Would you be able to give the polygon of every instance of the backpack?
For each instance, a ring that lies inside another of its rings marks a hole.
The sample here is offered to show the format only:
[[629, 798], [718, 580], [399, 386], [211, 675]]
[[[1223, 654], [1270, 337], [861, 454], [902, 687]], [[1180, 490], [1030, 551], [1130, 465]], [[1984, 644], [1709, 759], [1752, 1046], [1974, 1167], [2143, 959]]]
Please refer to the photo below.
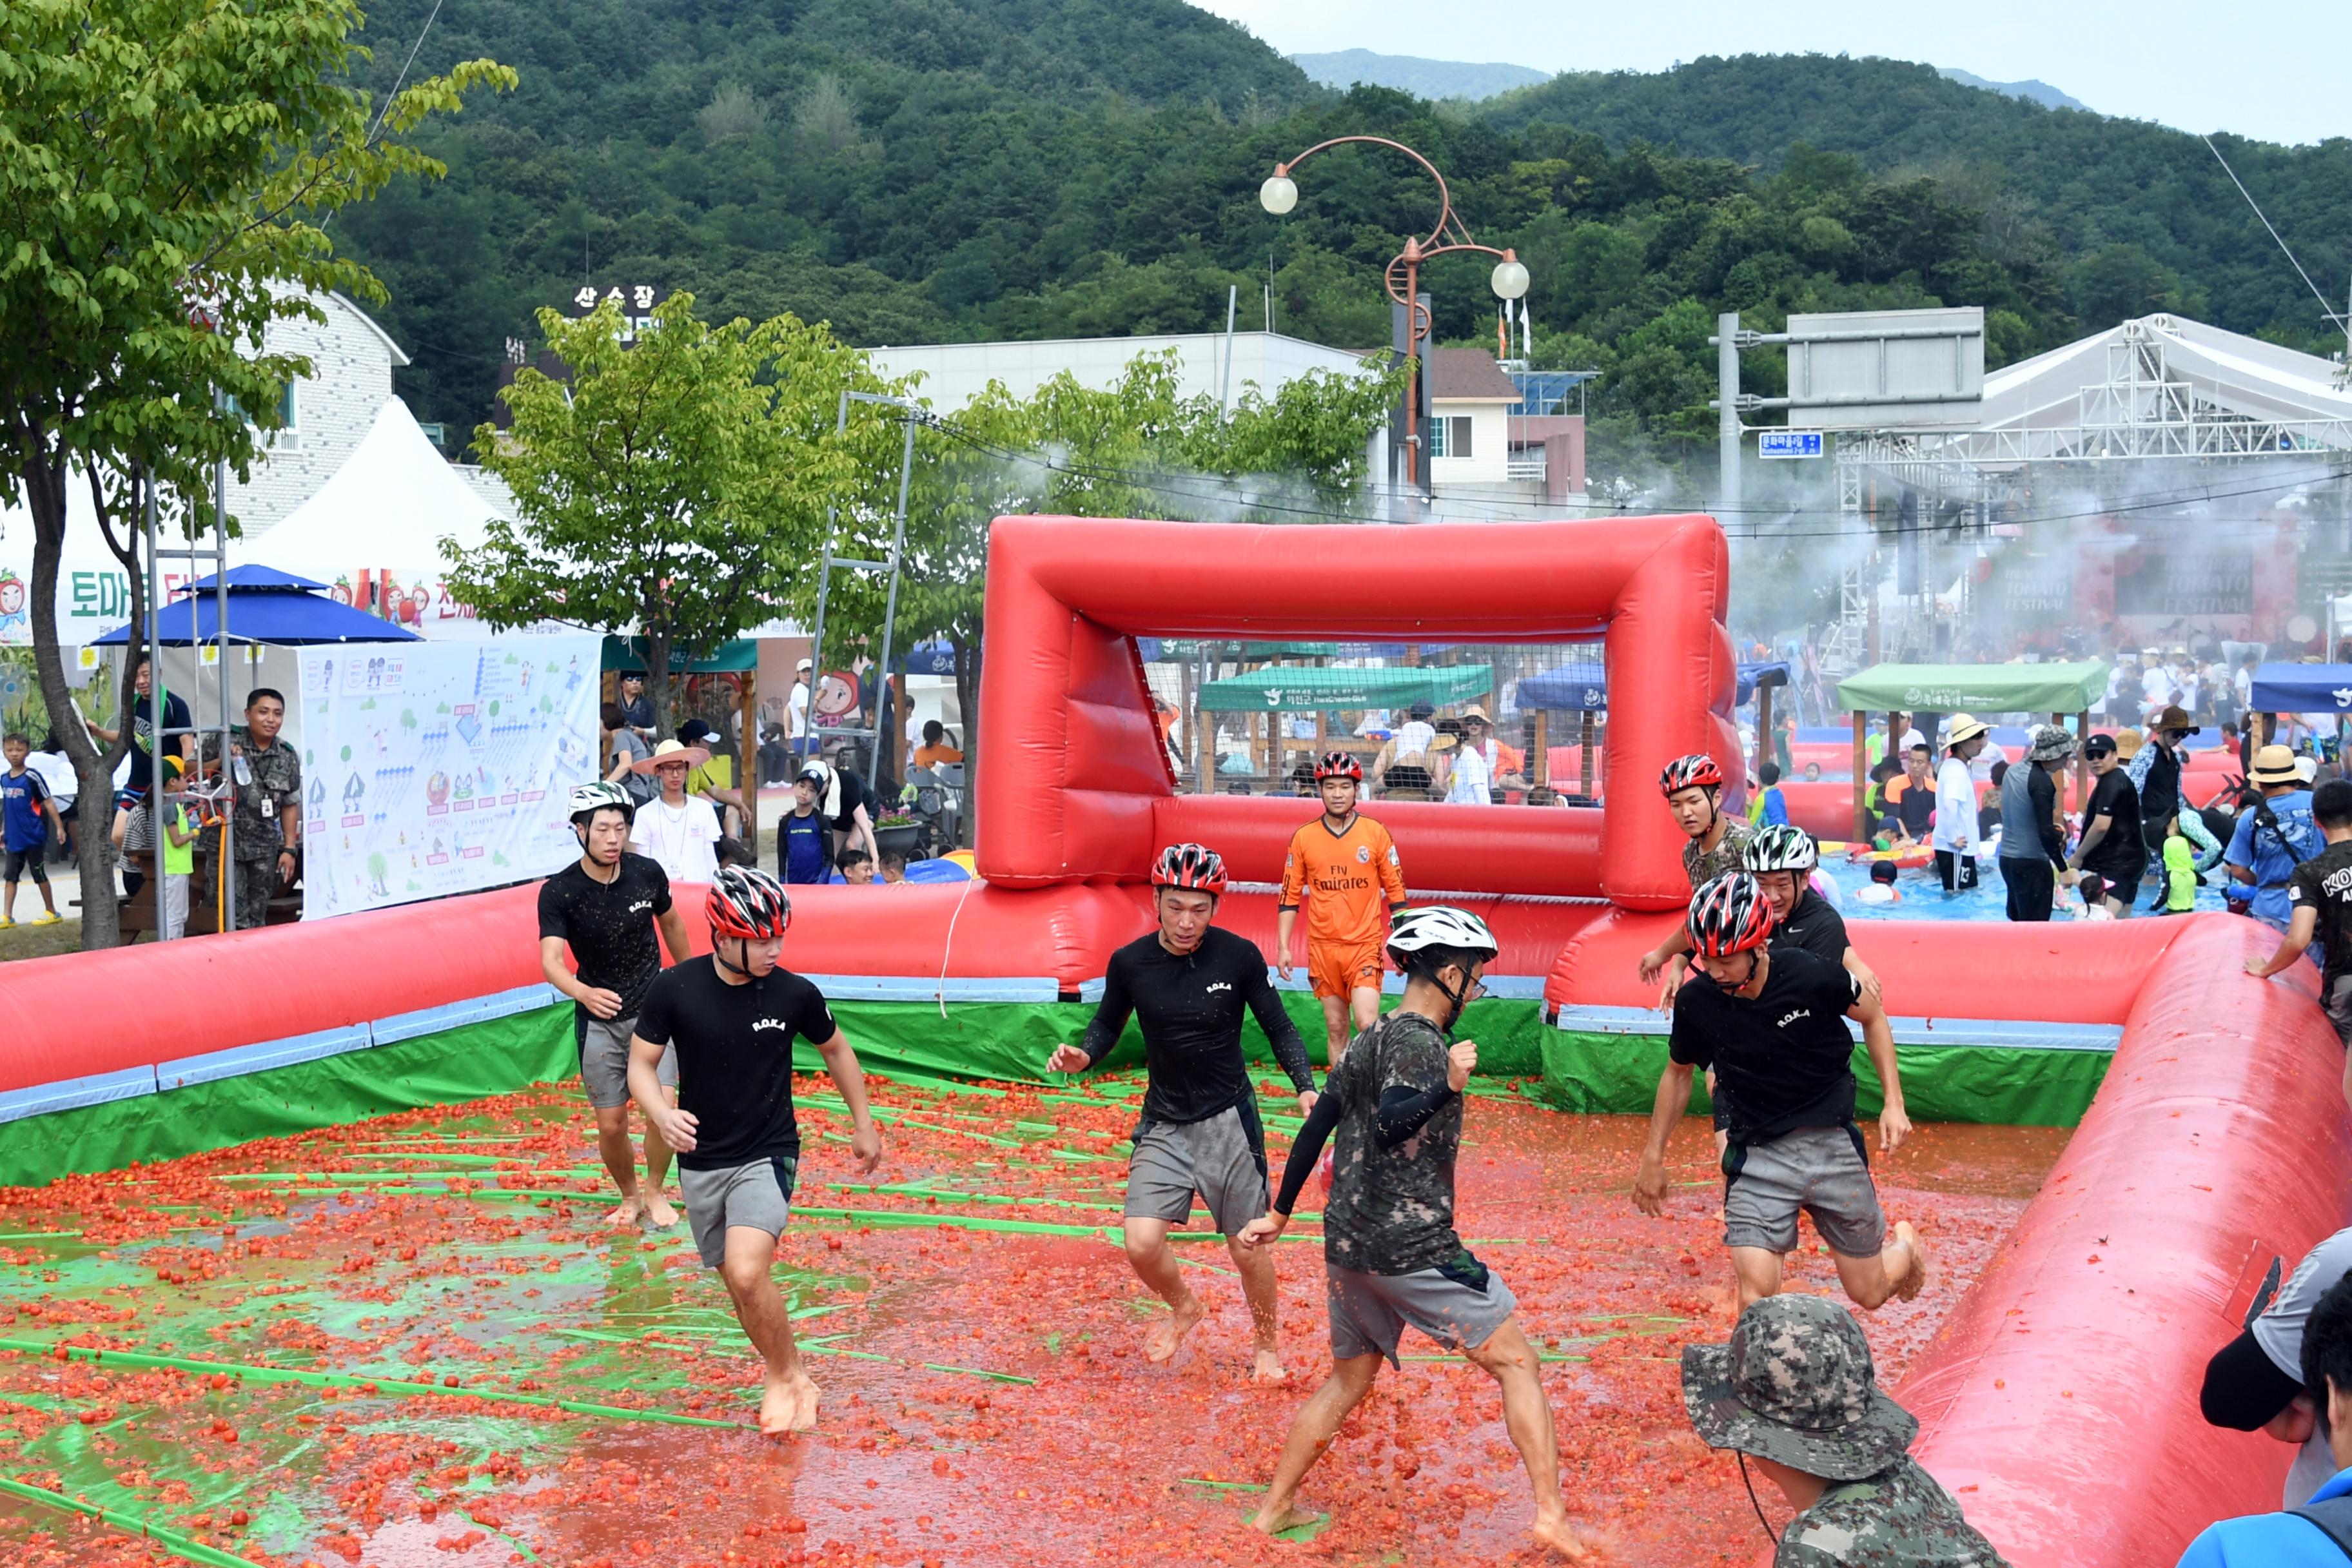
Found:
[[2312, 1523], [2343, 1552], [2348, 1561], [2352, 1561], [2352, 1496], [2337, 1496], [2287, 1510], [2291, 1515], [2304, 1519]]

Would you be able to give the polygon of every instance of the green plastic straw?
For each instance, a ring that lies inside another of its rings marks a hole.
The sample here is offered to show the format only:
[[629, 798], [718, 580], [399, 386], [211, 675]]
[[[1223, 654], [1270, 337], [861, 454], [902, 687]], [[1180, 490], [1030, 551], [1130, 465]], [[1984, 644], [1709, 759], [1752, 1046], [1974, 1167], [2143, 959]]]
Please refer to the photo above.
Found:
[[635, 1421], [732, 1429], [740, 1424], [656, 1411], [627, 1408], [524, 1393], [457, 1387], [365, 1375], [157, 1355], [144, 1352], [0, 1337], [0, 1348], [47, 1356], [61, 1353], [71, 1359], [135, 1367], [225, 1373], [258, 1382], [347, 1388], [395, 1395], [456, 1397], [557, 1408], [575, 1414]]
[[38, 1504], [97, 1519], [113, 1528], [146, 1540], [172, 1553], [208, 1568], [255, 1568], [250, 1561], [202, 1543], [168, 1528], [154, 1525], [140, 1517], [113, 1510], [55, 1491], [0, 1477], [0, 1492]]

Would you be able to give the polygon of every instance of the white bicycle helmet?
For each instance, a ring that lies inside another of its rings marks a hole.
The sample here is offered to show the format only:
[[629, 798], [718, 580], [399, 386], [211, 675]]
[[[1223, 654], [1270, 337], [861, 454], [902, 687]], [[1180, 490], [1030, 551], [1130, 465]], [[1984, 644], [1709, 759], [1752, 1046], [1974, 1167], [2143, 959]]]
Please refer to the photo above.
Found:
[[1793, 872], [1801, 879], [1814, 870], [1819, 861], [1818, 845], [1807, 831], [1792, 824], [1772, 824], [1760, 826], [1751, 834], [1742, 852], [1745, 869], [1752, 873], [1783, 871]]
[[569, 795], [570, 818], [576, 825], [584, 826], [596, 811], [609, 808], [622, 811], [625, 820], [633, 823], [635, 803], [621, 784], [599, 780], [574, 785]]
[[1418, 955], [1434, 951], [1473, 955], [1490, 962], [1499, 954], [1499, 943], [1486, 922], [1477, 915], [1453, 906], [1435, 905], [1407, 909], [1394, 917], [1386, 950], [1401, 969], [1411, 972], [1423, 963]]

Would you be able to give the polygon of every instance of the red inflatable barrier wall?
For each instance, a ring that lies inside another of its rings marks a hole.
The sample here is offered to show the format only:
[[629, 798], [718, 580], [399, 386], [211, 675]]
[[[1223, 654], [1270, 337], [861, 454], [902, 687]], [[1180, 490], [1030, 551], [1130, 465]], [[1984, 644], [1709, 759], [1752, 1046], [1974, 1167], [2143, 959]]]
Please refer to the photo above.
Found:
[[[1858, 955], [1881, 975], [1887, 1012], [1898, 1016], [1971, 1018], [2116, 1025], [2126, 1021], [2156, 968], [2192, 922], [2178, 919], [2144, 919], [2116, 922], [2055, 922], [2030, 926], [1996, 922], [1853, 921], [1848, 934]], [[1658, 988], [1638, 981], [1637, 959], [1673, 930], [1672, 916], [1614, 911], [1589, 924], [1559, 951], [1546, 987], [1547, 1005], [1653, 1006]]]
[[[991, 637], [981, 692], [990, 734], [979, 763], [979, 869], [1007, 888], [1140, 879], [1173, 787], [1131, 638], [1136, 635], [1507, 642], [1557, 641], [1604, 633], [1618, 704], [1604, 792], [1613, 800], [1649, 803], [1657, 770], [1672, 756], [1695, 750], [1734, 755], [1732, 652], [1722, 623], [1727, 605], [1727, 557], [1720, 530], [1706, 517], [1552, 521], [1493, 528], [1451, 523], [1354, 529], [1336, 560], [1328, 532], [1303, 528], [1008, 516], [992, 531], [987, 609]], [[1551, 894], [1602, 894], [1627, 907], [1668, 908], [1685, 896], [1676, 834], [1664, 812], [1635, 810], [1602, 822], [1597, 880], [1535, 889]], [[1518, 808], [1469, 807], [1460, 837], [1432, 840], [1412, 877], [1423, 885], [1494, 889], [1524, 885], [1527, 837], [1502, 823]], [[1234, 820], [1248, 843], [1265, 821], [1232, 796], [1201, 797], [1188, 818], [1202, 841], [1223, 848], [1221, 822]], [[1507, 571], [1462, 571], [1459, 563], [1487, 557], [1507, 542]], [[1554, 834], [1581, 837], [1561, 812]], [[1551, 858], [1570, 868], [1573, 849]]]
[[[2352, 1185], [2352, 1136], [2339, 1087], [2344, 1052], [2315, 1004], [2311, 973], [2298, 967], [2291, 984], [2246, 977], [2243, 962], [2270, 952], [2275, 934], [2248, 920], [2209, 915], [2093, 929], [2110, 941], [2141, 925], [2186, 926], [2145, 978], [2105, 1083], [2042, 1189], [1979, 1282], [1958, 1304], [1895, 1394], [1924, 1424], [1914, 1456], [1960, 1498], [1969, 1519], [2017, 1568], [2170, 1564], [2203, 1526], [2221, 1517], [2276, 1510], [2293, 1450], [2267, 1437], [2207, 1427], [2197, 1403], [2205, 1360], [2237, 1332], [2260, 1279], [2274, 1256], [2291, 1268], [2307, 1248], [2345, 1224], [2345, 1194]], [[2034, 1006], [2074, 980], [2074, 966], [2053, 958], [2045, 975], [2000, 973], [2005, 988], [2026, 980]]]
[[[1489, 894], [1554, 895], [1600, 887], [1604, 812], [1592, 808], [1475, 808], [1424, 802], [1373, 802], [1367, 808], [1393, 836], [1409, 887], [1419, 891], [1475, 889]], [[1154, 843], [1205, 841], [1220, 851], [1235, 880], [1278, 882], [1290, 839], [1298, 826], [1318, 817], [1320, 803], [1302, 797], [1252, 797], [1171, 795], [1154, 802]], [[1481, 880], [1457, 880], [1454, 873], [1468, 865], [1481, 867]]]

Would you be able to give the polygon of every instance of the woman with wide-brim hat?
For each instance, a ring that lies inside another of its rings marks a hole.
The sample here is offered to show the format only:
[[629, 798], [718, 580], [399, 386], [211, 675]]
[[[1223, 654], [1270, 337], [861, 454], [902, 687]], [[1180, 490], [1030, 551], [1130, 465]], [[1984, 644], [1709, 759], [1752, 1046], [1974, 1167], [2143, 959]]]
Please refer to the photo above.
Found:
[[721, 835], [716, 809], [709, 800], [688, 795], [686, 785], [689, 771], [709, 762], [709, 750], [671, 738], [662, 742], [653, 753], [632, 765], [635, 773], [654, 775], [660, 783], [660, 794], [637, 810], [632, 831], [631, 847], [658, 863], [671, 882], [708, 884], [717, 868], [716, 846]]

